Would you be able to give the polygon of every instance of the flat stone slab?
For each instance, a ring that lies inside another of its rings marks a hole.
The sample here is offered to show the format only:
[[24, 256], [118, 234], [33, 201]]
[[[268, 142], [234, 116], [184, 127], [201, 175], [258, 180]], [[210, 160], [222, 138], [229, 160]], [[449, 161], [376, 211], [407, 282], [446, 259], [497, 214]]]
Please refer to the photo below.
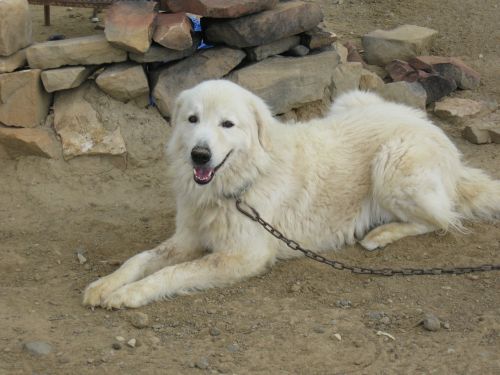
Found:
[[46, 158], [58, 158], [61, 153], [59, 142], [55, 139], [54, 134], [49, 129], [33, 128], [0, 128], [0, 143], [12, 158], [16, 158], [20, 156], [38, 156]]
[[415, 68], [429, 72], [436, 72], [445, 77], [454, 80], [456, 83], [458, 88], [463, 89], [476, 89], [480, 83], [480, 74], [468, 66], [460, 59], [451, 57], [435, 56], [418, 56], [409, 60], [409, 64]]
[[92, 66], [79, 66], [75, 67], [65, 67], [63, 68], [46, 70], [41, 73], [41, 78], [46, 91], [50, 93], [51, 92], [74, 88], [79, 86], [94, 72], [96, 68]]
[[235, 18], [250, 14], [255, 13], [274, 8], [278, 4], [279, 0], [167, 0], [167, 7], [173, 12], [188, 12], [205, 17], [218, 18]]
[[268, 57], [283, 53], [298, 45], [301, 39], [298, 35], [288, 37], [263, 45], [255, 47], [252, 47], [245, 49], [247, 56], [250, 61], [259, 61], [263, 60]]
[[32, 43], [32, 24], [28, 1], [26, 0], [0, 0], [0, 56], [9, 56]]
[[407, 60], [415, 56], [424, 54], [430, 50], [433, 42], [437, 36], [438, 32], [432, 29], [413, 25], [403, 25], [391, 30], [375, 30], [363, 36], [362, 40], [364, 51], [364, 59], [370, 64], [384, 66], [393, 60]]
[[97, 88], [95, 84], [91, 82], [86, 82], [79, 87], [71, 90], [60, 91], [55, 94], [54, 107], [54, 128], [61, 139], [64, 159], [69, 159], [82, 155], [122, 155], [126, 153], [125, 143], [121, 133], [119, 125], [111, 121], [104, 121], [105, 113], [98, 113], [94, 108], [92, 101], [100, 101], [113, 100]]
[[386, 84], [378, 90], [378, 93], [387, 100], [398, 103], [425, 110], [427, 99], [427, 93], [420, 83], [416, 82], [411, 82], [401, 81]]
[[337, 35], [331, 32], [325, 30], [319, 27], [316, 27], [311, 30], [304, 32], [301, 36], [301, 44], [307, 47], [312, 50], [327, 47], [333, 44], [337, 39]]
[[12, 126], [32, 128], [40, 125], [45, 119], [48, 113], [51, 97], [43, 88], [40, 76], [42, 70], [34, 69], [29, 70], [0, 74], [0, 123], [8, 126]]
[[84, 37], [44, 42], [30, 46], [26, 51], [28, 63], [31, 68], [47, 69], [60, 67], [66, 65], [93, 65], [125, 61], [127, 58], [127, 52], [111, 45], [102, 34]]
[[157, 43], [167, 48], [181, 51], [190, 48], [193, 44], [193, 40], [191, 35], [192, 31], [192, 27], [191, 22], [185, 13], [175, 13], [171, 14], [163, 13], [157, 16], [156, 28], [153, 35], [153, 40]]
[[149, 89], [148, 80], [143, 67], [139, 64], [128, 62], [114, 65], [107, 68], [101, 73], [97, 77], [95, 81], [99, 88], [115, 99], [125, 102], [149, 93]]
[[489, 109], [484, 104], [470, 99], [454, 98], [444, 98], [443, 100], [439, 101], [434, 104], [434, 113], [440, 118], [453, 122], [458, 122], [476, 116], [487, 113]]
[[22, 49], [9, 56], [0, 56], [0, 73], [7, 73], [12, 72], [17, 69], [25, 66], [27, 61], [26, 58], [26, 49]]
[[107, 11], [105, 21], [105, 34], [106, 38], [111, 44], [129, 51], [137, 53], [143, 53], [147, 51], [151, 44], [153, 32], [155, 24], [157, 4], [155, 1], [119, 1], [111, 5]]
[[245, 58], [245, 53], [240, 50], [224, 47], [217, 47], [201, 51], [173, 65], [161, 69], [155, 73], [155, 80], [153, 91], [153, 96], [160, 111], [166, 117], [170, 116], [173, 106], [174, 100], [181, 91], [188, 89], [206, 80], [222, 78], [237, 66]]
[[280, 3], [273, 9], [259, 13], [227, 21], [202, 19], [205, 32], [204, 33], [206, 41], [210, 43], [223, 43], [227, 45], [239, 48], [243, 48], [264, 45], [283, 38], [304, 32], [313, 28], [319, 24], [323, 19], [323, 14], [318, 4], [312, 3], [306, 3], [298, 1]]
[[232, 81], [246, 88], [262, 98], [270, 107], [274, 114], [286, 113], [290, 110], [321, 99], [330, 94], [332, 83], [333, 73], [340, 60], [339, 56], [336, 51], [331, 50], [302, 57], [271, 57], [260, 62], [232, 72], [227, 78]]

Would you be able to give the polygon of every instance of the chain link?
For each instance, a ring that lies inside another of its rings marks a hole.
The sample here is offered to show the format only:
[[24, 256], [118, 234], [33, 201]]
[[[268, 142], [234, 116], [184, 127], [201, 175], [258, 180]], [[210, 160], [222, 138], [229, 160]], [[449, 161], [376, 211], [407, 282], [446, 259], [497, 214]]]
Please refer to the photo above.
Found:
[[284, 243], [293, 250], [303, 253], [306, 257], [330, 266], [337, 270], [347, 270], [354, 274], [364, 274], [386, 276], [396, 276], [433, 275], [452, 274], [456, 275], [479, 272], [496, 271], [500, 270], [500, 264], [488, 264], [476, 266], [462, 267], [454, 267], [446, 268], [442, 267], [426, 268], [404, 268], [398, 269], [388, 268], [376, 269], [349, 265], [342, 262], [327, 258], [308, 249], [302, 248], [300, 244], [295, 241], [289, 239], [283, 235], [280, 231], [264, 220], [256, 210], [251, 206], [245, 203], [240, 199], [236, 199], [236, 206], [239, 211], [252, 220], [259, 223], [264, 229], [276, 238]]

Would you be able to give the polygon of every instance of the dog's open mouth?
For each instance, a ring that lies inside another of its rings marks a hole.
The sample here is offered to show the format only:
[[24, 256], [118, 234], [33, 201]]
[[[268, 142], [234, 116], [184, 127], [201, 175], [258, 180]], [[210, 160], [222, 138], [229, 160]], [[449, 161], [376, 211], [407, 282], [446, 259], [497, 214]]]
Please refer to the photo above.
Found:
[[197, 184], [204, 185], [210, 183], [218, 169], [225, 163], [229, 156], [232, 152], [232, 149], [226, 156], [221, 163], [214, 168], [206, 166], [195, 166], [193, 170], [193, 174], [194, 180]]

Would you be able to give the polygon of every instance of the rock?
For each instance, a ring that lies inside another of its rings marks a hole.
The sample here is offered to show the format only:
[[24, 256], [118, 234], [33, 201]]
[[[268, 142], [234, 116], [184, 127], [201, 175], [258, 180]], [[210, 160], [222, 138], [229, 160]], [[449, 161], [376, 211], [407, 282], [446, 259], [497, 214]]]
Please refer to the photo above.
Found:
[[457, 98], [446, 98], [442, 100], [435, 103], [434, 108], [434, 112], [437, 117], [450, 121], [455, 122], [460, 122], [460, 121], [486, 112], [487, 110], [486, 106], [483, 104], [474, 100]]
[[102, 34], [83, 37], [45, 42], [33, 45], [28, 48], [26, 52], [28, 63], [31, 68], [37, 68], [44, 69], [57, 68], [66, 65], [89, 65], [119, 62], [125, 61], [128, 57], [126, 52], [111, 45]]
[[95, 71], [95, 67], [89, 66], [79, 66], [75, 67], [68, 67], [56, 69], [46, 70], [41, 73], [41, 78], [47, 93], [78, 87]]
[[257, 63], [232, 72], [227, 78], [251, 91], [263, 99], [270, 107], [273, 114], [280, 114], [308, 103], [323, 99], [325, 95], [330, 94], [333, 72], [340, 59], [339, 55], [332, 50], [297, 58], [291, 57], [272, 57]]
[[61, 153], [59, 144], [50, 130], [46, 129], [32, 128], [34, 129], [4, 128], [0, 128], [0, 143], [5, 149], [7, 153], [10, 157], [15, 158], [22, 156], [38, 156], [46, 158], [58, 158]]
[[132, 312], [130, 315], [130, 321], [132, 325], [136, 328], [141, 329], [145, 328], [149, 326], [149, 317], [147, 314], [140, 312]]
[[222, 43], [235, 47], [242, 48], [256, 46], [265, 44], [312, 29], [322, 21], [323, 15], [319, 5], [312, 3], [306, 3], [297, 1], [279, 3], [274, 9], [268, 10], [260, 13], [226, 21], [202, 19], [202, 24], [205, 30], [204, 34], [207, 42], [216, 44]]
[[455, 81], [451, 79], [444, 77], [440, 75], [431, 75], [419, 79], [418, 81], [422, 86], [425, 90], [427, 94], [426, 104], [430, 104], [437, 101], [450, 94], [457, 88]]
[[209, 332], [211, 336], [218, 336], [222, 333], [221, 332], [217, 327], [214, 327], [210, 328]]
[[153, 40], [157, 43], [167, 48], [175, 50], [184, 50], [190, 48], [193, 44], [193, 40], [191, 35], [192, 31], [192, 27], [191, 22], [185, 13], [174, 13], [172, 14], [162, 13], [157, 16], [157, 22], [155, 31], [153, 35]]
[[[407, 76], [416, 71], [410, 64], [405, 61], [399, 60], [394, 60], [385, 66], [385, 69], [393, 81], [397, 82], [398, 81], [407, 81]], [[416, 79], [411, 80], [415, 81]]]
[[287, 50], [287, 55], [298, 57], [303, 57], [309, 54], [309, 48], [308, 48], [305, 46], [302, 45], [298, 45], [293, 47], [288, 51]]
[[167, 7], [173, 12], [188, 12], [205, 17], [218, 18], [237, 18], [248, 14], [257, 13], [265, 10], [274, 8], [278, 4], [278, 0], [167, 0]]
[[132, 348], [135, 348], [137, 344], [137, 340], [134, 338], [130, 339], [128, 342], [127, 340], [127, 345]]
[[373, 73], [372, 72], [365, 69], [363, 69], [361, 73], [360, 81], [359, 84], [359, 88], [360, 90], [369, 91], [376, 91], [380, 89], [384, 86], [384, 82], [377, 74]]
[[171, 112], [174, 100], [180, 92], [206, 80], [221, 78], [232, 70], [242, 61], [245, 56], [244, 51], [223, 47], [217, 47], [199, 52], [173, 65], [163, 68], [156, 72], [154, 79], [153, 96], [160, 111], [164, 116], [169, 116]]
[[343, 340], [342, 339], [341, 335], [339, 333], [335, 333], [334, 335], [333, 333], [333, 337], [339, 341]]
[[30, 12], [28, 2], [27, 0], [2, 0], [0, 3], [0, 56], [9, 56], [32, 43], [32, 25]]
[[53, 350], [52, 346], [46, 342], [40, 341], [35, 341], [33, 342], [27, 342], [23, 344], [23, 349], [30, 353], [31, 354], [37, 356], [41, 356], [50, 354]]
[[[462, 137], [468, 141], [474, 144], [486, 144], [492, 142], [490, 130], [481, 127], [477, 125], [466, 125], [462, 132]], [[495, 143], [500, 143], [499, 141]]]
[[457, 58], [436, 56], [419, 56], [409, 60], [410, 65], [417, 69], [423, 70], [431, 73], [435, 71], [445, 77], [454, 80], [456, 83], [458, 88], [463, 89], [476, 89], [480, 83], [480, 74], [465, 64], [464, 62]]
[[119, 342], [125, 342], [125, 338], [122, 336], [116, 336], [115, 339]]
[[336, 52], [337, 52], [340, 57], [340, 63], [343, 64], [347, 63], [348, 51], [346, 47], [338, 41], [333, 44], [333, 47]]
[[147, 52], [143, 54], [129, 53], [130, 60], [140, 63], [152, 63], [154, 62], [165, 63], [183, 59], [184, 58], [193, 55], [196, 51], [200, 40], [198, 36], [193, 36], [193, 43], [191, 47], [187, 49], [181, 51], [165, 48], [165, 47], [153, 44]]
[[149, 93], [149, 89], [148, 80], [143, 68], [142, 65], [127, 62], [109, 66], [102, 73], [98, 75], [95, 81], [99, 88], [115, 99], [125, 102]]
[[422, 323], [425, 329], [429, 331], [437, 331], [440, 329], [441, 325], [440, 321], [437, 317], [432, 314], [426, 314], [423, 319]]
[[107, 40], [112, 44], [125, 50], [137, 53], [144, 53], [150, 48], [156, 16], [157, 16], [156, 10], [157, 4], [155, 1], [120, 1], [114, 3], [108, 8], [105, 23], [105, 28], [104, 32]]
[[125, 144], [121, 134], [120, 129], [116, 123], [103, 121], [104, 114], [99, 112], [95, 109], [96, 105], [88, 100], [100, 101], [104, 102], [111, 99], [107, 99], [105, 94], [98, 90], [94, 83], [89, 82], [83, 84], [78, 88], [57, 92], [55, 96], [54, 107], [54, 128], [61, 138], [64, 158], [69, 159], [81, 155], [101, 155], [105, 154], [114, 155], [123, 155], [126, 151]]
[[381, 78], [382, 80], [386, 78], [387, 76], [387, 71], [383, 68], [376, 65], [365, 64], [363, 68], [375, 74]]
[[199, 359], [195, 362], [194, 366], [200, 369], [207, 369], [209, 367], [209, 363], [207, 358], [205, 357], [203, 357]]
[[82, 251], [77, 251], [76, 256], [77, 254], [77, 258], [80, 264], [85, 264], [87, 262], [87, 258], [84, 255]]
[[116, 342], [112, 344], [112, 348], [115, 350], [121, 350], [122, 346], [120, 343]]
[[26, 49], [23, 49], [16, 52], [9, 56], [0, 56], [0, 73], [7, 73], [12, 72], [17, 69], [25, 66], [27, 61], [26, 58]]
[[336, 307], [344, 309], [348, 309], [352, 307], [352, 302], [349, 300], [342, 299], [337, 301], [336, 302]]
[[345, 43], [344, 44], [344, 45], [347, 49], [348, 53], [347, 58], [347, 62], [356, 62], [360, 63], [365, 64], [363, 59], [360, 54], [357, 48], [354, 44], [353, 42], [349, 41]]
[[381, 96], [387, 100], [408, 105], [409, 106], [425, 110], [427, 99], [427, 93], [420, 83], [416, 82], [408, 82], [403, 81], [399, 82], [395, 82], [386, 84], [378, 91]]
[[260, 61], [265, 59], [265, 58], [283, 53], [298, 45], [301, 39], [299, 36], [290, 36], [267, 44], [255, 47], [251, 47], [246, 49], [247, 57], [250, 61]]
[[488, 131], [492, 142], [496, 144], [500, 144], [500, 126], [497, 126], [499, 127], [489, 129]]
[[301, 40], [300, 43], [305, 46], [311, 50], [331, 46], [337, 39], [336, 34], [327, 31], [319, 27], [316, 27], [311, 30], [307, 31], [300, 35]]
[[361, 63], [357, 62], [349, 62], [345, 64], [341, 64], [337, 66], [333, 73], [333, 84], [332, 99], [333, 99], [344, 93], [349, 91], [358, 89], [359, 88], [363, 67]]
[[39, 126], [45, 119], [48, 113], [51, 97], [43, 88], [40, 77], [41, 71], [37, 69], [28, 70], [9, 73], [0, 74], [0, 123], [9, 126], [13, 126], [33, 128]]
[[370, 64], [384, 66], [395, 59], [405, 60], [427, 52], [431, 46], [438, 33], [436, 30], [412, 25], [403, 25], [388, 31], [382, 30], [375, 30], [363, 36], [362, 40], [364, 51], [364, 58]]
[[313, 330], [315, 333], [322, 334], [326, 332], [326, 330], [324, 326], [320, 325], [315, 325], [317, 326], [314, 326]]

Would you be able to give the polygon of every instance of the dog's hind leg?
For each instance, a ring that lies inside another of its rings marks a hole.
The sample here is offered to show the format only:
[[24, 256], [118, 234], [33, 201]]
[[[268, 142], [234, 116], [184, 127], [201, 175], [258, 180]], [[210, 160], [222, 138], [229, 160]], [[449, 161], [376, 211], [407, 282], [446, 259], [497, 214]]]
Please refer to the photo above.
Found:
[[[455, 177], [450, 171], [449, 165], [453, 165], [454, 160], [452, 155], [446, 154], [439, 155], [439, 149], [435, 147], [436, 154], [421, 144], [416, 145], [403, 139], [397, 139], [384, 146], [374, 160], [372, 168], [373, 201], [396, 218], [395, 222], [388, 223], [374, 229], [367, 234], [360, 243], [366, 250], [372, 250], [383, 247], [404, 237], [418, 235], [438, 230], [447, 230], [451, 227], [460, 228], [460, 215], [455, 211], [456, 189], [456, 182]], [[443, 159], [436, 161], [436, 156]]]
[[111, 274], [101, 278], [90, 284], [85, 290], [83, 301], [84, 305], [96, 306], [101, 304], [104, 299], [112, 292], [127, 284], [141, 279], [169, 265], [189, 261], [201, 257], [203, 253], [202, 249], [193, 243], [189, 243], [189, 238], [182, 238], [178, 235], [175, 235], [154, 249], [142, 252], [134, 256], [128, 260], [117, 270]]

